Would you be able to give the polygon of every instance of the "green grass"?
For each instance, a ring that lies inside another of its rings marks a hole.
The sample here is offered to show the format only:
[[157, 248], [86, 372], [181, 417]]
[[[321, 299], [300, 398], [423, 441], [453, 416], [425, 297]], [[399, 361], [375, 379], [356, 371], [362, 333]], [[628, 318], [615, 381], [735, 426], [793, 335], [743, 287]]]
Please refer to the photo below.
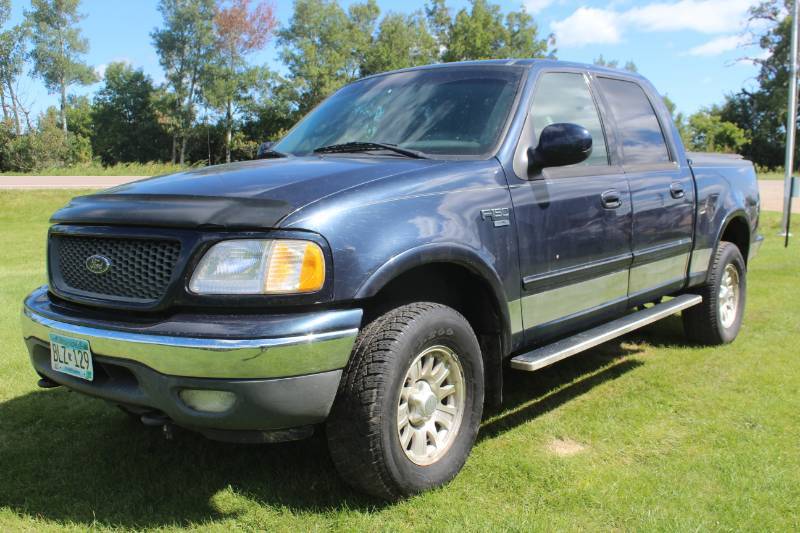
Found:
[[[776, 236], [777, 214], [764, 215], [766, 242], [750, 271], [748, 309], [740, 337], [733, 345], [717, 348], [686, 346], [675, 317], [534, 374], [508, 372], [505, 408], [487, 414], [477, 444], [461, 475], [444, 488], [390, 506], [365, 498], [345, 487], [336, 475], [321, 438], [283, 445], [241, 446], [215, 443], [189, 433], [178, 433], [173, 441], [165, 441], [157, 430], [142, 427], [108, 404], [60, 389], [39, 391], [19, 334], [18, 315], [23, 295], [44, 281], [44, 249], [48, 215], [70, 197], [70, 191], [0, 192], [3, 259], [0, 269], [0, 303], [3, 355], [0, 371], [0, 530], [172, 529], [181, 527], [217, 530], [490, 530], [799, 530], [800, 521], [800, 329], [798, 272], [800, 241], [784, 251]], [[566, 457], [550, 451], [556, 439], [578, 442], [584, 450]]]
[[762, 172], [757, 172], [757, 176], [759, 180], [773, 180], [784, 181], [784, 175], [783, 171], [764, 171]]
[[123, 163], [111, 166], [104, 166], [96, 163], [66, 167], [56, 167], [41, 169], [37, 171], [27, 173], [9, 172], [0, 173], [0, 177], [4, 175], [11, 176], [27, 175], [48, 176], [153, 176], [177, 172], [193, 166], [165, 163], [149, 162], [151, 163]]

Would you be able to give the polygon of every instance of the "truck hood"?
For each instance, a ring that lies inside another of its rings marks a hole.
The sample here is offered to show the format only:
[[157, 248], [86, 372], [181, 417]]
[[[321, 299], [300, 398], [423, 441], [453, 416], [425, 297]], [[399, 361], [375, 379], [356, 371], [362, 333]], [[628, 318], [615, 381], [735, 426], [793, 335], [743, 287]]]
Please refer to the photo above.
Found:
[[263, 229], [276, 227], [286, 215], [304, 206], [347, 189], [373, 181], [421, 171], [439, 165], [441, 161], [368, 156], [362, 157], [337, 156], [291, 157], [220, 165], [137, 181], [90, 195], [77, 197], [53, 215], [51, 222], [67, 224], [114, 225], [223, 229]]

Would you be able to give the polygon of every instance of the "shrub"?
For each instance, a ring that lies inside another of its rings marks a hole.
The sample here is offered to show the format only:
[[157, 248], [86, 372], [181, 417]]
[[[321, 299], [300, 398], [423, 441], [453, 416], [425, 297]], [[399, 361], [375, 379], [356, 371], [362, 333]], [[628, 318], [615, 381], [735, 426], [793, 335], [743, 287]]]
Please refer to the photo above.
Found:
[[260, 144], [259, 142], [247, 139], [242, 132], [234, 132], [231, 144], [231, 160], [234, 161], [251, 160], [255, 158]]
[[64, 133], [52, 114], [45, 114], [40, 119], [38, 128], [21, 135], [15, 135], [7, 125], [0, 127], [0, 170], [14, 172], [34, 172], [45, 168], [64, 167], [91, 162], [92, 158], [91, 142], [88, 138], [71, 132]]

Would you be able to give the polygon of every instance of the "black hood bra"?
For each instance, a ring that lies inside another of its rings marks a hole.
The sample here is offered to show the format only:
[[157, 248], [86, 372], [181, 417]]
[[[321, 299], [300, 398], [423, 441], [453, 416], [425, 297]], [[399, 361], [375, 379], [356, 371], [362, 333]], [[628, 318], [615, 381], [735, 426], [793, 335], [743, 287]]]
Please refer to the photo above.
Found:
[[229, 229], [263, 229], [277, 227], [282, 219], [294, 211], [317, 200], [366, 183], [434, 166], [442, 163], [430, 160], [370, 156], [364, 157], [335, 155], [302, 157], [253, 161], [208, 167], [129, 183], [95, 194], [77, 197], [53, 215], [50, 222], [64, 224], [97, 225], [124, 225], [150, 227]]

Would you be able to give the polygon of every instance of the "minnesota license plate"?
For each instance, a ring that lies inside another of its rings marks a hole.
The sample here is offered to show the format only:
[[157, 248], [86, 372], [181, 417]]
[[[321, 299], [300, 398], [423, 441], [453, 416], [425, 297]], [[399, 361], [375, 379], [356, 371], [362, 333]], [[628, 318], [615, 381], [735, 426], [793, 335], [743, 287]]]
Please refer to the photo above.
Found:
[[91, 350], [88, 341], [51, 333], [49, 335], [51, 350], [51, 366], [53, 370], [91, 381], [93, 380], [93, 366]]

